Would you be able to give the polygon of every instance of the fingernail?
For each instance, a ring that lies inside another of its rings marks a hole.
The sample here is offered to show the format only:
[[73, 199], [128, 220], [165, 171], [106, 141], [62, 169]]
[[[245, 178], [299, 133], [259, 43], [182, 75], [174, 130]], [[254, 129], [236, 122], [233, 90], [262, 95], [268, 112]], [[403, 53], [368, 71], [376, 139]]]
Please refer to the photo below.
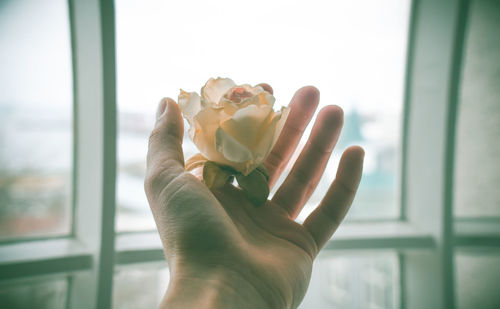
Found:
[[167, 98], [163, 98], [160, 102], [158, 107], [156, 115], [157, 119], [161, 117], [162, 117], [165, 112], [167, 108], [168, 99]]

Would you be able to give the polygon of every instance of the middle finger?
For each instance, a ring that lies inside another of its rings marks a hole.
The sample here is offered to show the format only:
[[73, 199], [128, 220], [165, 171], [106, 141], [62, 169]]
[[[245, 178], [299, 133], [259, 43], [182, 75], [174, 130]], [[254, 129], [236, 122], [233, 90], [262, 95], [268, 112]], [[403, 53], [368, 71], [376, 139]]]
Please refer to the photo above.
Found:
[[286, 179], [272, 199], [273, 203], [285, 209], [291, 218], [295, 219], [300, 212], [307, 201], [314, 191], [321, 177], [339, 136], [343, 122], [343, 113], [341, 108], [337, 106], [327, 106], [320, 111], [307, 143]]

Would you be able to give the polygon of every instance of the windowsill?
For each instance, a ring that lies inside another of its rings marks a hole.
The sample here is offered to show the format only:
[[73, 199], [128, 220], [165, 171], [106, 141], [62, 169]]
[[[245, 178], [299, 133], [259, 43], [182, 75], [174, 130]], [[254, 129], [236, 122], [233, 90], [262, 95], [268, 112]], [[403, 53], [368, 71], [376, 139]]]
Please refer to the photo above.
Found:
[[165, 260], [164, 254], [162, 248], [161, 241], [157, 232], [155, 230], [150, 232], [129, 233], [123, 234], [117, 234], [115, 246], [115, 260], [116, 264], [126, 264], [144, 262], [158, 261]]
[[488, 219], [474, 219], [457, 219], [454, 224], [455, 234], [456, 236], [454, 244], [460, 247], [500, 247], [500, 219], [496, 218]]
[[[1, 280], [54, 273], [59, 273], [90, 269], [92, 265], [92, 255], [80, 242], [69, 238], [60, 238], [0, 245], [0, 276]], [[327, 244], [324, 250], [328, 251], [339, 250], [396, 250], [433, 249], [437, 246], [432, 236], [418, 229], [408, 222], [401, 221], [350, 223], [342, 224], [333, 237]], [[161, 261], [165, 260], [160, 239], [156, 231], [135, 233], [117, 234], [115, 247], [116, 251], [116, 264], [121, 265], [136, 263]], [[480, 246], [485, 247], [496, 246], [500, 245], [500, 229], [497, 221], [487, 220], [460, 220], [455, 223], [456, 238], [455, 244], [461, 247]]]
[[349, 223], [341, 225], [325, 248], [327, 250], [370, 249], [390, 249], [395, 250], [418, 249], [431, 249], [435, 248], [435, 241], [431, 235], [420, 230], [408, 222], [399, 221], [386, 222]]
[[23, 277], [83, 270], [90, 269], [92, 265], [92, 257], [89, 251], [79, 242], [75, 240], [66, 238], [60, 239], [51, 239], [10, 244], [0, 246], [0, 276], [1, 280]]
[[[395, 221], [397, 222], [357, 223], [353, 223], [343, 224], [325, 247], [326, 250], [366, 249], [390, 249], [394, 250], [417, 249], [431, 249], [435, 247], [434, 241], [431, 235], [423, 233], [411, 225], [405, 222]], [[126, 264], [152, 261], [165, 260], [160, 240], [157, 232], [142, 232], [140, 233], [130, 233], [117, 235], [116, 242], [116, 264]]]

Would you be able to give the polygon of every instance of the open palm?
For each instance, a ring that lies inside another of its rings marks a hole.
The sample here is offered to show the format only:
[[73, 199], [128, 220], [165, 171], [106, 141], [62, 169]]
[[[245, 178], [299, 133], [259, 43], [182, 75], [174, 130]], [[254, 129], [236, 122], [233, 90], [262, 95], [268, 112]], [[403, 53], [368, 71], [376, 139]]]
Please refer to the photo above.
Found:
[[[204, 286], [213, 286], [215, 290], [241, 296], [247, 306], [226, 301], [222, 305], [226, 307], [243, 307], [296, 308], [304, 297], [310, 278], [313, 260], [343, 219], [352, 201], [361, 177], [363, 150], [358, 147], [351, 147], [345, 151], [340, 162], [336, 178], [320, 204], [301, 225], [294, 221], [313, 192], [319, 181], [340, 133], [342, 125], [342, 110], [336, 106], [327, 106], [320, 111], [308, 141], [286, 179], [271, 200], [261, 207], [256, 207], [247, 200], [241, 190], [229, 183], [220, 189], [211, 191], [194, 175], [185, 171], [182, 150], [183, 122], [179, 108], [172, 99], [165, 99], [160, 104], [156, 126], [151, 135], [148, 156], [148, 166], [145, 187], [148, 198], [165, 250], [171, 273], [171, 280], [168, 294], [177, 293], [176, 286], [200, 284]], [[290, 104], [291, 111], [284, 128], [274, 148], [264, 163], [269, 172], [271, 187], [283, 171], [295, 149], [318, 104], [319, 94], [315, 87], [304, 87], [296, 93]], [[272, 92], [268, 85], [262, 84], [265, 89]]]

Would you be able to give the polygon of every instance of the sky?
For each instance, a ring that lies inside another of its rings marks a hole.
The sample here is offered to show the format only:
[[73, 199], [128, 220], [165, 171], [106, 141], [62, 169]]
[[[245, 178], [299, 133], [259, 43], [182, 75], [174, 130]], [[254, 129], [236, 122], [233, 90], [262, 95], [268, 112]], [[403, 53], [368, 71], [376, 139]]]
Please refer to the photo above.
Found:
[[68, 15], [67, 1], [61, 0], [42, 1], [26, 0], [0, 0], [0, 104], [16, 104], [29, 105], [34, 108], [38, 106], [56, 108], [70, 109], [72, 105], [72, 76], [70, 34]]

